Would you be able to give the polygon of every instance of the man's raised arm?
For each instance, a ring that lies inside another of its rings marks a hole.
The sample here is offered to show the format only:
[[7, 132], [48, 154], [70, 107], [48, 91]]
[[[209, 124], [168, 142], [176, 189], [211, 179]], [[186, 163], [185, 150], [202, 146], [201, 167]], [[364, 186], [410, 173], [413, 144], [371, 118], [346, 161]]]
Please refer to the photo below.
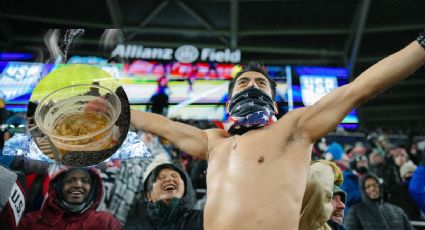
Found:
[[131, 123], [135, 128], [166, 138], [174, 144], [180, 149], [184, 151], [193, 156], [203, 159], [207, 159], [208, 142], [207, 133], [204, 131], [195, 127], [171, 120], [163, 116], [157, 114], [139, 111], [135, 110], [131, 110]]
[[297, 121], [296, 126], [302, 136], [313, 142], [333, 130], [351, 110], [363, 103], [397, 82], [405, 78], [425, 64], [425, 45], [419, 43], [419, 36], [418, 40], [411, 43], [401, 50], [385, 58], [366, 70], [358, 77], [350, 83], [334, 90], [310, 107], [306, 107]]

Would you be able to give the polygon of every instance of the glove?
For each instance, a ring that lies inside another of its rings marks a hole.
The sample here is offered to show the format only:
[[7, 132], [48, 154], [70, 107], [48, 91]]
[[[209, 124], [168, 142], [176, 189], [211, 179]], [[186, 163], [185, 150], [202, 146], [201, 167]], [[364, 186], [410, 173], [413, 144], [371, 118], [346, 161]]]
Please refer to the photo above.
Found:
[[417, 40], [417, 41], [425, 50], [425, 30], [421, 33], [420, 33], [416, 40]]
[[339, 185], [341, 185], [343, 181], [343, 177], [341, 169], [337, 166], [334, 162], [326, 160], [318, 160], [311, 163], [313, 164], [317, 162], [320, 162], [328, 165], [332, 167], [334, 173], [335, 181], [334, 179], [334, 184]]

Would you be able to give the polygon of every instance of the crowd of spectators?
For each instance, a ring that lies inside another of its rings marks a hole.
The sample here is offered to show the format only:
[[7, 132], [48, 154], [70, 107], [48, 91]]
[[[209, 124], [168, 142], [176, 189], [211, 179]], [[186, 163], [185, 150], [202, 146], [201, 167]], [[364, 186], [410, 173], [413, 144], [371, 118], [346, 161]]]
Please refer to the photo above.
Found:
[[[6, 215], [6, 207], [14, 211], [9, 199], [0, 199], [2, 211], [2, 227], [9, 229], [28, 229], [37, 225], [46, 227], [42, 229], [56, 229], [63, 226], [79, 226], [74, 229], [90, 228], [91, 224], [102, 226], [94, 219], [102, 219], [107, 229], [202, 229], [202, 214], [206, 196], [206, 179], [207, 161], [195, 159], [177, 148], [165, 139], [137, 130], [131, 130], [136, 132], [152, 153], [152, 159], [138, 159], [116, 160], [79, 172], [89, 179], [92, 186], [85, 191], [81, 177], [75, 182], [65, 180], [67, 170], [54, 164], [28, 159], [22, 156], [8, 157], [0, 155], [1, 170], [13, 175], [9, 182], [22, 190], [24, 204], [18, 215]], [[424, 140], [416, 138], [414, 142], [408, 138], [395, 139], [390, 135], [380, 132], [365, 134], [353, 142], [353, 134], [335, 132], [316, 143], [312, 153], [312, 160], [324, 159], [335, 163], [342, 172], [343, 179], [341, 184], [335, 184], [332, 189], [331, 210], [327, 216], [327, 225], [319, 221], [316, 229], [413, 229], [411, 221], [425, 221], [425, 173]], [[215, 127], [212, 121], [189, 120], [184, 122], [205, 129]], [[166, 186], [175, 198], [167, 200], [155, 191], [156, 186]], [[68, 182], [75, 188], [67, 196], [63, 188]], [[180, 187], [184, 192], [174, 195]], [[83, 202], [71, 202], [81, 198]], [[40, 214], [49, 218], [40, 219]], [[84, 221], [89, 216], [93, 221]], [[374, 197], [373, 192], [379, 195]]]

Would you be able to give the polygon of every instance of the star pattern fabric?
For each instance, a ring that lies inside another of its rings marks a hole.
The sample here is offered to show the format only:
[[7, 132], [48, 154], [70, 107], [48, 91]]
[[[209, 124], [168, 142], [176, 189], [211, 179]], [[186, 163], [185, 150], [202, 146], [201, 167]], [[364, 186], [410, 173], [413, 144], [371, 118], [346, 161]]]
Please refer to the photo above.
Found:
[[216, 121], [215, 124], [220, 128], [229, 133], [233, 135], [238, 134], [240, 135], [250, 130], [262, 127], [270, 124], [277, 120], [274, 114], [273, 100], [266, 94], [262, 91], [254, 87], [252, 87], [245, 90], [234, 95], [231, 100], [229, 106], [230, 114], [228, 122], [222, 123]]

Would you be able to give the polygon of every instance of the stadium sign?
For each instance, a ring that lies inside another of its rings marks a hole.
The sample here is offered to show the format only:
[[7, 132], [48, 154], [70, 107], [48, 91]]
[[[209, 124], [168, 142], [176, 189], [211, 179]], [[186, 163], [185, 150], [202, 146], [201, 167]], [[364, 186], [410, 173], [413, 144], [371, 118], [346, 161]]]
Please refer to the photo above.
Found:
[[239, 63], [241, 59], [241, 52], [239, 49], [232, 51], [230, 49], [218, 50], [214, 48], [203, 48], [200, 50], [194, 46], [190, 45], [184, 45], [179, 47], [175, 49], [169, 48], [159, 48], [145, 47], [141, 45], [130, 45], [118, 44], [112, 52], [111, 55], [114, 56], [119, 56], [125, 58], [135, 58], [157, 60], [173, 60], [173, 58], [178, 61], [184, 63], [191, 63], [197, 61], [208, 61], [222, 63]]

